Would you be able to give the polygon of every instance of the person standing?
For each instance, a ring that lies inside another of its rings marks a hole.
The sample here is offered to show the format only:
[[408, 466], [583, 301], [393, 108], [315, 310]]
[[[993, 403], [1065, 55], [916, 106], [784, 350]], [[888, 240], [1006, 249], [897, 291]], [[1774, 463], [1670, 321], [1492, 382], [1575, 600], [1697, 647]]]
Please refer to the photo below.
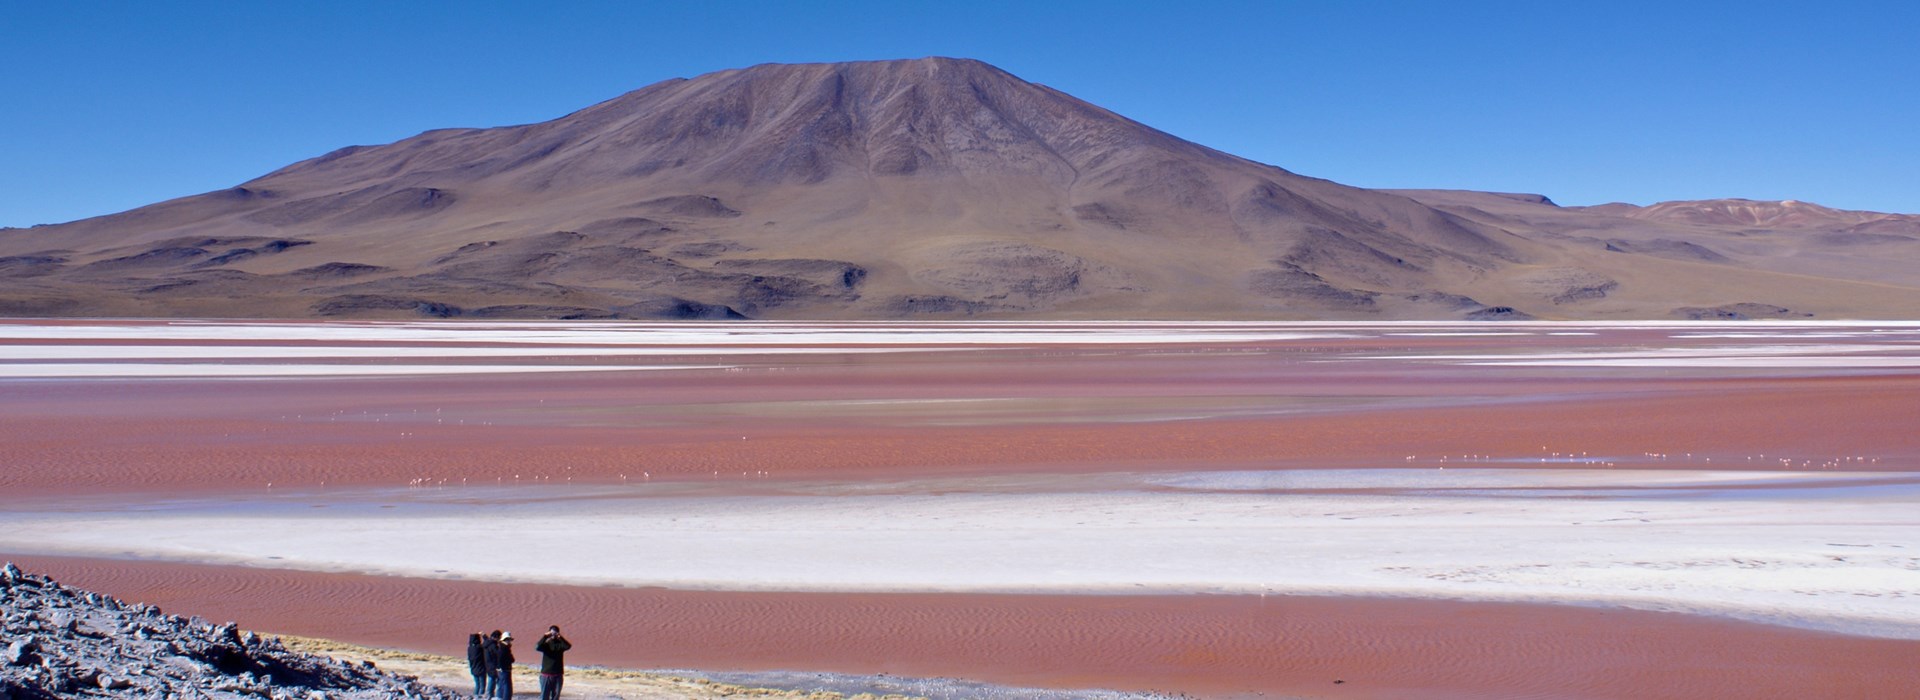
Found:
[[487, 698], [493, 698], [497, 696], [497, 673], [498, 641], [502, 635], [502, 631], [495, 630], [483, 638], [482, 659], [486, 676], [486, 688], [480, 697]]
[[541, 700], [558, 700], [561, 690], [564, 672], [564, 653], [572, 648], [570, 642], [562, 636], [557, 626], [552, 626], [536, 645], [536, 650], [543, 654], [540, 676]]
[[494, 687], [495, 697], [499, 700], [511, 700], [513, 692], [512, 685], [512, 666], [515, 661], [512, 650], [513, 637], [509, 631], [501, 634], [494, 648], [494, 653], [490, 660], [494, 673]]
[[475, 693], [476, 697], [484, 697], [488, 694], [490, 673], [486, 664], [485, 653], [485, 646], [482, 633], [470, 633], [467, 651], [469, 666], [476, 688]]

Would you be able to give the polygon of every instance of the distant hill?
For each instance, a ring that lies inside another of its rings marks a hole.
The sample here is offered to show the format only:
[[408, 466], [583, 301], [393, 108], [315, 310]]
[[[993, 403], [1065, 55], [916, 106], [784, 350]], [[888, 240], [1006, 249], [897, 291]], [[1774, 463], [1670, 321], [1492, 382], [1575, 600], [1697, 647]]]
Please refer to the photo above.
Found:
[[1303, 176], [1190, 143], [975, 60], [933, 59], [753, 67], [657, 83], [549, 122], [499, 128], [434, 130], [389, 145], [346, 147], [231, 188], [66, 224], [0, 231], [0, 316], [759, 318], [877, 319], [969, 317], [1234, 318], [1667, 318], [1720, 309], [1776, 309], [1791, 317], [1920, 317], [1920, 218], [1841, 211], [1800, 203], [1733, 200], [1560, 208], [1541, 195], [1361, 189]]

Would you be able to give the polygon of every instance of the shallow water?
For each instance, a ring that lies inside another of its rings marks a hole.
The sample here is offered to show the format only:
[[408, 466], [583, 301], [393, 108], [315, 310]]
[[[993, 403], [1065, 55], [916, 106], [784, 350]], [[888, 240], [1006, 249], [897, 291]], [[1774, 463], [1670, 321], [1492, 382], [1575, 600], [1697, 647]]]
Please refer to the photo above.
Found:
[[[656, 624], [655, 638], [601, 642], [608, 663], [953, 675], [1059, 687], [1203, 690], [1214, 696], [1279, 692], [1374, 697], [1516, 694], [1693, 698], [1770, 672], [1781, 697], [1912, 685], [1840, 660], [1912, 657], [1920, 503], [1920, 323], [817, 323], [813, 324], [85, 322], [0, 322], [0, 551], [106, 556], [68, 567], [127, 594], [353, 640], [421, 646], [474, 609], [502, 610], [529, 629], [558, 609], [611, 635]], [[1735, 637], [1748, 645], [1732, 658], [1709, 657]], [[1355, 595], [1349, 608], [1299, 594]]]
[[1671, 614], [1602, 608], [1335, 597], [1184, 595], [1023, 595], [748, 593], [490, 583], [111, 560], [52, 559], [6, 555], [69, 583], [261, 630], [458, 655], [473, 629], [537, 630], [558, 623], [575, 643], [569, 662], [620, 667], [973, 678], [1004, 685], [1053, 688], [1112, 688], [1214, 698], [1428, 698], [1507, 697], [1686, 699], [1723, 696], [1733, 687], [1744, 698], [1898, 697], [1920, 681], [1920, 671], [1911, 664], [1920, 641], [1869, 639]]

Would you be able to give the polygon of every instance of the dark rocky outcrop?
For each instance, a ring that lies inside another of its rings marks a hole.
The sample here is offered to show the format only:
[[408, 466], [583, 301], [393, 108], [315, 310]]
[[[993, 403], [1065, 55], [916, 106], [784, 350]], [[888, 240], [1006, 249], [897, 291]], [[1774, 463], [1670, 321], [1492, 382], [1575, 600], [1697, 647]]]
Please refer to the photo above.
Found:
[[7, 700], [39, 700], [57, 698], [176, 698], [303, 700], [322, 698], [349, 700], [401, 699], [448, 700], [461, 696], [419, 683], [416, 679], [380, 671], [370, 663], [352, 664], [326, 657], [289, 651], [279, 640], [241, 631], [234, 623], [218, 624], [164, 614], [158, 609], [72, 588], [23, 572], [10, 563], [0, 570], [0, 617], [4, 618], [4, 637], [0, 637], [0, 698]]
[[174, 267], [202, 261], [210, 254], [208, 250], [198, 247], [178, 247], [168, 246], [150, 249], [139, 253], [111, 258], [87, 264], [80, 269], [84, 272], [93, 273], [107, 273], [134, 270]]
[[668, 298], [634, 303], [613, 310], [625, 318], [640, 318], [678, 320], [740, 320], [748, 318], [729, 306], [712, 304], [674, 298]]
[[1740, 320], [1802, 318], [1813, 317], [1811, 313], [1799, 313], [1787, 308], [1773, 305], [1747, 302], [1710, 307], [1682, 307], [1674, 309], [1672, 313], [1674, 317], [1689, 320]]
[[897, 315], [931, 314], [952, 315], [968, 315], [987, 312], [993, 308], [989, 304], [942, 295], [929, 296], [901, 296], [888, 300], [885, 306], [890, 313]]
[[741, 216], [741, 212], [727, 206], [720, 200], [711, 196], [693, 195], [681, 195], [658, 198], [638, 203], [634, 207], [660, 213], [684, 217], [705, 218], [728, 218]]
[[1698, 244], [1684, 241], [1661, 239], [1646, 241], [1633, 241], [1618, 239], [1606, 240], [1605, 249], [1612, 252], [1640, 254], [1679, 260], [1684, 260], [1719, 263], [1731, 262], [1728, 258], [1709, 248]]
[[390, 271], [388, 267], [358, 263], [339, 262], [335, 261], [296, 270], [288, 274], [296, 277], [320, 280], [345, 278]]
[[409, 312], [420, 316], [436, 318], [451, 318], [459, 315], [464, 311], [456, 306], [440, 302], [423, 299], [371, 294], [347, 294], [329, 298], [313, 305], [312, 312], [321, 317], [354, 316], [385, 312]]
[[599, 236], [624, 236], [630, 238], [638, 238], [647, 236], [674, 232], [674, 229], [656, 220], [644, 217], [619, 217], [595, 221], [579, 228], [580, 232]]
[[616, 320], [628, 318], [625, 314], [598, 308], [531, 304], [484, 306], [467, 312], [467, 316], [475, 318], [524, 318], [559, 320]]
[[1492, 306], [1473, 311], [1465, 315], [1465, 320], [1480, 321], [1490, 321], [1509, 320], [1513, 321], [1532, 320], [1534, 316], [1507, 306]]
[[1072, 210], [1075, 217], [1081, 221], [1103, 225], [1118, 229], [1127, 229], [1128, 217], [1119, 206], [1097, 202], [1075, 206]]
[[1454, 310], [1483, 309], [1485, 305], [1470, 297], [1463, 295], [1430, 290], [1408, 295], [1404, 298], [1411, 302], [1432, 305], [1437, 307]]
[[1377, 294], [1367, 291], [1342, 288], [1315, 274], [1290, 263], [1276, 261], [1276, 268], [1257, 270], [1248, 277], [1248, 287], [1254, 294], [1316, 308], [1324, 308], [1351, 311], [1370, 311], [1374, 309]]
[[766, 276], [783, 276], [801, 279], [827, 287], [850, 289], [857, 287], [865, 278], [869, 271], [859, 266], [845, 261], [809, 259], [734, 259], [718, 261], [713, 267], [717, 270], [747, 273]]
[[52, 255], [23, 255], [0, 257], [0, 276], [23, 278], [47, 275], [59, 271], [68, 260], [64, 257]]

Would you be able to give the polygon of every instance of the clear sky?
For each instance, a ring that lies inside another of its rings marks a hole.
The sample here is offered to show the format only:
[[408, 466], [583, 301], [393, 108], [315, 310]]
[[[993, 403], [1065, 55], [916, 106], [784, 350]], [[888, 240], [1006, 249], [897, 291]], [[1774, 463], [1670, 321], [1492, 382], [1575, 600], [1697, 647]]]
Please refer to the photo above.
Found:
[[1424, 187], [1539, 192], [1565, 205], [1727, 197], [1806, 200], [1845, 208], [1920, 213], [1920, 4], [1909, 3], [1339, 2], [913, 2], [488, 3], [474, 2], [42, 2], [0, 1], [0, 226], [60, 222], [225, 187], [345, 145], [387, 143], [431, 128], [502, 125], [546, 120], [659, 80], [754, 64], [948, 56], [979, 58], [1192, 141], [1309, 175], [1366, 187]]

